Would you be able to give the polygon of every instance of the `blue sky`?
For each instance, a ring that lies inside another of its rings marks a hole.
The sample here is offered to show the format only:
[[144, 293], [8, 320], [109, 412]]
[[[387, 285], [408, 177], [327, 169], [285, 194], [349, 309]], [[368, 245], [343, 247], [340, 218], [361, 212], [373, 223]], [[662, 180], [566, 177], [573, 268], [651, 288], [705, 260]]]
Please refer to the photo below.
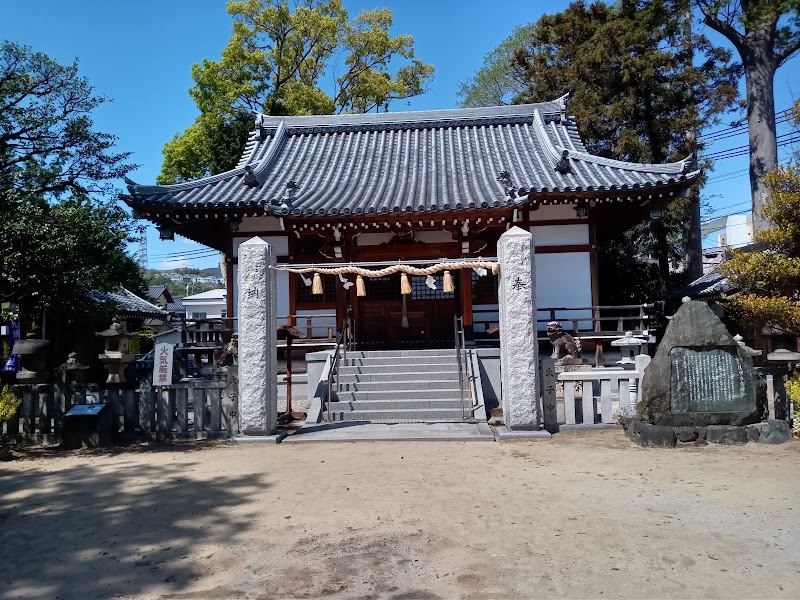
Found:
[[[190, 73], [192, 64], [206, 58], [217, 60], [229, 38], [232, 20], [226, 13], [224, 0], [140, 0], [134, 3], [120, 3], [106, 0], [41, 0], [24, 2], [0, 0], [0, 36], [46, 53], [63, 64], [79, 58], [81, 74], [87, 77], [99, 92], [114, 100], [95, 113], [96, 128], [117, 135], [119, 150], [133, 152], [132, 161], [141, 166], [129, 176], [139, 183], [153, 183], [160, 169], [162, 146], [177, 132], [189, 126], [198, 112], [187, 91], [192, 84]], [[545, 2], [510, 0], [492, 3], [479, 0], [387, 0], [382, 1], [343, 0], [352, 15], [367, 7], [388, 6], [394, 14], [393, 33], [408, 33], [414, 35], [417, 56], [436, 67], [435, 78], [426, 95], [393, 105], [392, 111], [452, 108], [458, 105], [457, 85], [480, 67], [483, 57], [519, 25], [534, 21], [545, 12], [556, 12], [568, 6], [565, 0]], [[746, 156], [719, 161], [703, 193], [718, 216], [746, 210], [750, 200]], [[148, 227], [149, 267], [217, 266], [217, 258], [197, 244], [177, 237], [175, 242], [160, 242], [153, 226]], [[777, 110], [788, 108], [800, 94], [800, 59], [796, 56], [779, 70], [775, 85]], [[716, 142], [708, 151], [712, 152], [747, 144], [745, 133]], [[789, 156], [789, 147], [778, 148], [782, 160]], [[711, 238], [704, 245], [714, 245]]]

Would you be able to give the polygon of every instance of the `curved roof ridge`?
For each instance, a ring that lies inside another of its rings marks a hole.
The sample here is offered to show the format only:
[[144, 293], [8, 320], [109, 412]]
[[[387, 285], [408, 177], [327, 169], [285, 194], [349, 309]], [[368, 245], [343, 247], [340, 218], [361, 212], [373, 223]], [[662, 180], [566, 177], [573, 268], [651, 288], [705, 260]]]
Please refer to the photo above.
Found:
[[537, 103], [468, 108], [438, 109], [419, 111], [404, 111], [381, 113], [368, 113], [321, 115], [274, 116], [257, 113], [256, 120], [256, 127], [272, 128], [283, 122], [290, 128], [299, 127], [357, 126], [376, 125], [431, 124], [459, 120], [489, 120], [497, 118], [524, 117], [528, 118], [537, 110], [545, 114], [560, 114], [565, 112], [568, 93], [554, 100]]
[[645, 173], [678, 174], [688, 174], [692, 160], [691, 156], [678, 162], [668, 163], [636, 163], [597, 156], [586, 152], [554, 144], [552, 139], [546, 130], [546, 126], [538, 110], [534, 112], [534, 131], [542, 147], [551, 158], [557, 163], [564, 151], [568, 151], [568, 158], [581, 161], [624, 170]]
[[[129, 184], [129, 189], [133, 195], [140, 194], [146, 194], [165, 193], [190, 190], [196, 188], [228, 180], [233, 177], [243, 175], [249, 165], [245, 165], [214, 175], [186, 182], [164, 185], [153, 185]], [[257, 177], [263, 175], [275, 159], [286, 138], [286, 125], [280, 122], [273, 137], [270, 141], [270, 145], [253, 170]], [[254, 153], [254, 149], [249, 152]]]

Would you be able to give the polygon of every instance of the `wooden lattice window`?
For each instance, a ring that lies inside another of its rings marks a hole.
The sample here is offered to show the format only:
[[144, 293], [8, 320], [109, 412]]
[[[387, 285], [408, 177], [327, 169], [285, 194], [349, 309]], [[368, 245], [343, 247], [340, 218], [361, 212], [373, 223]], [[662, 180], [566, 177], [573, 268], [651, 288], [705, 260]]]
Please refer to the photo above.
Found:
[[[412, 298], [416, 300], [425, 300], [450, 299], [454, 297], [455, 292], [443, 292], [443, 274], [432, 275], [436, 283], [436, 290], [429, 288], [426, 284], [426, 276], [414, 276], [411, 278], [412, 292]], [[454, 284], [456, 284], [456, 277], [453, 275]]]
[[[300, 275], [296, 275], [295, 278], [296, 301], [298, 305], [309, 304], [335, 304], [336, 300], [336, 292], [337, 276], [333, 275], [320, 275], [323, 288], [323, 295], [317, 295], [312, 293], [312, 285], [306, 285]], [[305, 276], [312, 280], [313, 275], [309, 273], [303, 276]]]
[[371, 300], [401, 300], [400, 285], [400, 275], [392, 275], [394, 276], [376, 277], [364, 277], [366, 296]]

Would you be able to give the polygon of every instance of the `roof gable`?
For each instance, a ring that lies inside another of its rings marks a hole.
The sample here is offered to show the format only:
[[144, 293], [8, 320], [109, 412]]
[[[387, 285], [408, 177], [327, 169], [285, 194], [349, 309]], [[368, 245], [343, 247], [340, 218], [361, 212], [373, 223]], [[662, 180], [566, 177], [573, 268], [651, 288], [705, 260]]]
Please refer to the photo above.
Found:
[[238, 166], [231, 171], [195, 181], [168, 186], [129, 185], [128, 204], [137, 209], [196, 211], [252, 210], [279, 216], [322, 216], [387, 214], [469, 210], [519, 205], [538, 194], [573, 194], [624, 191], [637, 192], [686, 184], [699, 174], [690, 161], [661, 165], [630, 163], [588, 155], [573, 121], [566, 113], [566, 97], [547, 103], [453, 110], [369, 114], [279, 117], [259, 115]]

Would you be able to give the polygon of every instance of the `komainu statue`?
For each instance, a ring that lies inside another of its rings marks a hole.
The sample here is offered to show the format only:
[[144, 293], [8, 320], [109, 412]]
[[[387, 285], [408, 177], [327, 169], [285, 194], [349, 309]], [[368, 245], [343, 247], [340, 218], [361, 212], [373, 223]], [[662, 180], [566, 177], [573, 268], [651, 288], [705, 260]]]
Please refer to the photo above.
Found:
[[564, 331], [559, 321], [552, 321], [547, 324], [546, 329], [549, 338], [553, 346], [553, 352], [551, 356], [552, 359], [559, 360], [562, 348], [564, 349], [565, 355], [562, 359], [565, 363], [568, 359], [580, 361], [580, 357], [582, 349], [580, 339], [576, 339]]

